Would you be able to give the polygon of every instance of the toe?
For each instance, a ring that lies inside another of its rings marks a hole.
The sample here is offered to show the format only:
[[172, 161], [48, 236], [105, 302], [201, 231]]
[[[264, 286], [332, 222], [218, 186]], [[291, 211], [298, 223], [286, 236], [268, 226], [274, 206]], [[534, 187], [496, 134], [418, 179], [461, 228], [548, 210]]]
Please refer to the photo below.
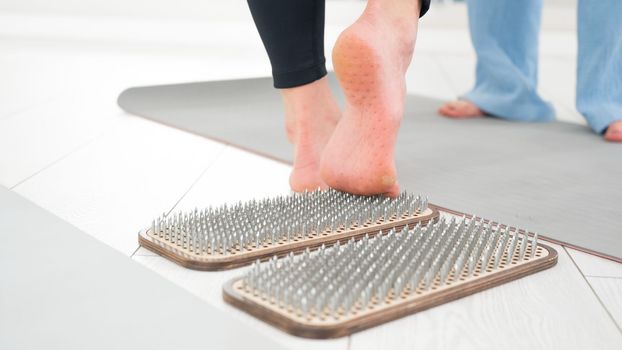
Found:
[[451, 101], [443, 104], [438, 110], [439, 113], [444, 115], [445, 114], [455, 111], [455, 102], [457, 101]]
[[313, 191], [318, 189], [318, 188], [323, 190], [328, 188], [329, 187], [325, 184], [321, 182], [316, 182], [298, 183], [292, 182], [290, 179], [290, 187], [292, 191], [296, 192]]
[[604, 139], [611, 142], [622, 142], [622, 131], [615, 131], [609, 132], [609, 131], [604, 135]]
[[449, 102], [444, 105], [439, 109], [439, 113], [442, 115], [453, 118], [468, 118], [481, 117], [484, 113], [475, 105], [468, 101], [458, 100]]
[[460, 101], [452, 101], [445, 104], [438, 110], [439, 114], [443, 115], [444, 116], [454, 118], [461, 117], [463, 113], [463, 111], [461, 111], [460, 105], [457, 103]]
[[295, 192], [313, 191], [319, 188], [326, 189], [327, 185], [321, 180], [317, 172], [304, 172], [293, 170], [290, 176], [289, 181], [291, 190]]
[[396, 181], [393, 186], [391, 186], [387, 192], [385, 194], [387, 197], [394, 198], [398, 197], [400, 193], [400, 188], [398, 183]]
[[622, 142], [622, 121], [618, 121], [611, 123], [606, 132], [604, 135], [604, 139], [611, 142]]
[[451, 110], [449, 106], [445, 105], [444, 105], [440, 107], [437, 112], [438, 114], [444, 116], [448, 116]]

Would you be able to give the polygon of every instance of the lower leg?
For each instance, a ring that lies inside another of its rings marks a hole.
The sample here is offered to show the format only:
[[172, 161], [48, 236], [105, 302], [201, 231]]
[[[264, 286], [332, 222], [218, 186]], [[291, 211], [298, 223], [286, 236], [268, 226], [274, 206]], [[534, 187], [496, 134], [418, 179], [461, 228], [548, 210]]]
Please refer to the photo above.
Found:
[[288, 138], [295, 148], [294, 166], [290, 178], [290, 186], [294, 191], [313, 190], [319, 187], [325, 187], [319, 176], [320, 154], [339, 117], [340, 113], [327, 84], [324, 51], [324, 0], [248, 0], [252, 15], [270, 60], [275, 87], [281, 89], [285, 111], [285, 126]]
[[285, 109], [287, 139], [294, 144], [294, 162], [293, 169], [290, 175], [290, 187], [295, 191], [314, 190], [320, 187], [326, 187], [319, 174], [320, 156], [340, 117], [341, 113], [329, 87], [327, 78], [325, 77], [311, 83], [294, 88], [282, 89], [281, 93]]
[[622, 13], [622, 2], [615, 0], [590, 1], [580, 0], [578, 8], [578, 51], [576, 104], [578, 110], [587, 120], [589, 124], [596, 133], [602, 133], [607, 141], [622, 142], [622, 25], [617, 14]]
[[343, 116], [325, 148], [321, 163], [321, 178], [331, 187], [348, 192], [365, 195], [380, 194], [395, 196], [399, 193], [394, 156], [395, 143], [404, 108], [405, 92], [405, 81], [404, 76], [412, 57], [416, 36], [420, 5], [419, 0], [369, 0], [366, 9], [359, 19], [342, 33], [336, 43], [333, 52], [333, 64], [346, 98], [346, 105]]

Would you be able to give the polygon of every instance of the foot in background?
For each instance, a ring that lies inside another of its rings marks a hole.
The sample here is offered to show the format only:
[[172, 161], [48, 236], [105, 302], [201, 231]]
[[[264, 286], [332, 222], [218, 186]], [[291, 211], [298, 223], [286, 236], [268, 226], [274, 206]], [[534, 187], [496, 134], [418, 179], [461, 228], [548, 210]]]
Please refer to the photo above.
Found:
[[343, 116], [325, 148], [321, 162], [321, 175], [326, 184], [336, 189], [362, 195], [383, 194], [396, 197], [399, 193], [394, 155], [395, 145], [405, 102], [405, 73], [410, 63], [415, 45], [419, 12], [419, 2], [414, 0], [370, 0], [362, 16], [342, 33], [338, 39], [333, 50], [333, 64], [346, 98], [346, 104]]
[[604, 135], [604, 139], [611, 142], [622, 142], [622, 120], [618, 120], [611, 123], [607, 129], [607, 130]]
[[293, 191], [300, 192], [306, 190], [314, 190], [319, 187], [323, 188], [327, 187], [320, 177], [319, 167], [321, 154], [340, 117], [341, 113], [328, 84], [326, 77], [305, 85], [281, 90], [285, 109], [285, 126], [288, 140], [295, 145], [293, 170], [290, 175], [290, 186]]
[[465, 100], [458, 100], [454, 101], [448, 102], [439, 108], [438, 113], [444, 116], [455, 119], [462, 119], [482, 117], [484, 116], [484, 112], [477, 106], [473, 103], [469, 101]]

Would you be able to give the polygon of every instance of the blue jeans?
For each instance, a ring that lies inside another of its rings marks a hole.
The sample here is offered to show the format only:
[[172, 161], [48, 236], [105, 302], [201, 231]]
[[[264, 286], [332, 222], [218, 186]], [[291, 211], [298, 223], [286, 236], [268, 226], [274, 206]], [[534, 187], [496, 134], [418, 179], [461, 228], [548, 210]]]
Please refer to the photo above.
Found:
[[[543, 100], [537, 93], [538, 57], [538, 36], [543, 0], [468, 0], [468, 9], [471, 39], [477, 54], [476, 79], [475, 87], [461, 98], [470, 101], [489, 114], [510, 120], [529, 121], [550, 121], [555, 119], [555, 112], [551, 104]], [[622, 0], [578, 0], [578, 57], [576, 107], [596, 133], [602, 133], [612, 121], [622, 120]]]

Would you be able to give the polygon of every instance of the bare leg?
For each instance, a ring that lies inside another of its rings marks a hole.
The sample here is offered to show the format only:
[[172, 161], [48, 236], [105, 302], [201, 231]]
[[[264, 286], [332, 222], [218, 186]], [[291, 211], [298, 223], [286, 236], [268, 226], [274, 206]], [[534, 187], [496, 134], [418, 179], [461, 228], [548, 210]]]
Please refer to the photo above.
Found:
[[397, 135], [404, 109], [405, 95], [405, 73], [410, 63], [415, 45], [420, 6], [418, 0], [369, 0], [365, 11], [357, 21], [343, 32], [337, 41], [333, 51], [333, 64], [346, 98], [346, 104], [343, 116], [325, 148], [321, 162], [321, 176], [326, 184], [336, 189], [363, 195], [381, 194], [395, 196], [399, 194], [394, 156], [394, 152]]
[[294, 166], [290, 178], [290, 187], [295, 191], [314, 190], [320, 187], [325, 188], [326, 184], [320, 178], [319, 170], [321, 154], [340, 117], [340, 111], [329, 88], [326, 76], [311, 83], [302, 86], [280, 90], [283, 98], [286, 118], [286, 131], [289, 139], [295, 146]]
[[271, 62], [274, 87], [279, 89], [283, 98], [285, 113], [285, 127], [288, 139], [295, 147], [294, 167], [290, 176], [290, 185], [293, 191], [312, 190], [326, 186], [319, 177], [319, 165], [321, 153], [340, 116], [340, 112], [335, 102], [325, 78], [326, 74], [324, 51], [324, 0], [247, 0], [255, 23]]

